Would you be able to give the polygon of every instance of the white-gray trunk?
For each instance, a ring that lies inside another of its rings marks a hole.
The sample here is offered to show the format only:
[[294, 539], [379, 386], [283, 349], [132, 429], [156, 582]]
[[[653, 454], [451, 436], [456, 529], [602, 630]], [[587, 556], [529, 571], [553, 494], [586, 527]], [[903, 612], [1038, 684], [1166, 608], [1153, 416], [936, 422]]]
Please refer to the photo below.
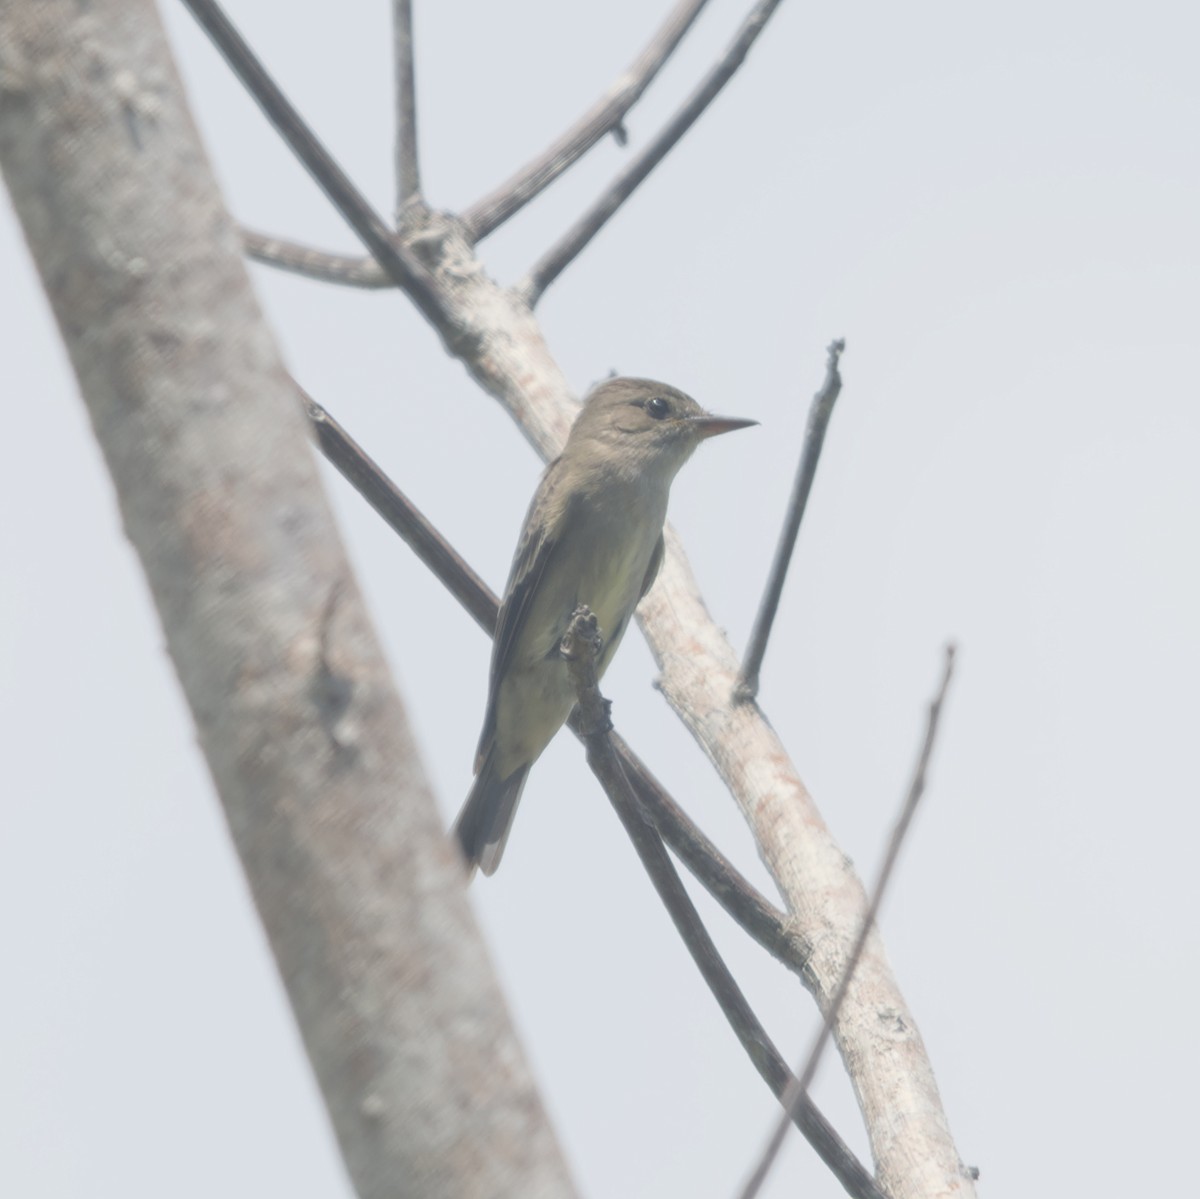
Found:
[[[48, 294], [115, 484], [125, 528], [139, 553], [199, 736], [355, 1185], [364, 1199], [405, 1194], [426, 1197], [562, 1196], [574, 1193], [466, 902], [462, 866], [444, 837], [409, 730], [319, 484], [301, 410], [249, 286], [238, 236], [221, 202], [150, 0], [11, 0], [0, 7], [0, 164]], [[46, 470], [54, 470], [54, 446], [45, 446]]]

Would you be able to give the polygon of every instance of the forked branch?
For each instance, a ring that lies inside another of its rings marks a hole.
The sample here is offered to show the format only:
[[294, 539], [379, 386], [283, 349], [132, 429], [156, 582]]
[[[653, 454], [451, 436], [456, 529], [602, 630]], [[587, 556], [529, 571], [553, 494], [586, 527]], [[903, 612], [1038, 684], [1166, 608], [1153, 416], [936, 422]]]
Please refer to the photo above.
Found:
[[534, 307], [546, 289], [578, 255], [628, 198], [687, 132], [733, 76], [779, 4], [781, 0], [760, 0], [745, 20], [725, 54], [659, 134], [617, 178], [606, 192], [534, 266], [517, 289], [530, 307]]
[[270, 121], [387, 274], [408, 295], [422, 313], [447, 341], [452, 336], [442, 295], [430, 272], [401, 244], [289, 102], [215, 0], [181, 0], [197, 20]]
[[528, 163], [496, 189], [463, 212], [462, 217], [468, 239], [473, 242], [480, 241], [534, 198], [610, 132], [620, 133], [624, 116], [637, 102], [681, 41], [708, 0], [680, 0], [640, 56], [597, 102], [539, 156]]

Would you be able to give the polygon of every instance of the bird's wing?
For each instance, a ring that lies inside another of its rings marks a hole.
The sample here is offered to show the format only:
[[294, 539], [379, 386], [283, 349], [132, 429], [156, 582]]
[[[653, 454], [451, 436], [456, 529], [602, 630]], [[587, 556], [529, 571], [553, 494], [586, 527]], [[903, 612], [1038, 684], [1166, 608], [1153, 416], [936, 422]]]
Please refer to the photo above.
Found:
[[[598, 676], [603, 676], [607, 669], [623, 636], [632, 611], [625, 613], [615, 628], [605, 635], [605, 640], [597, 667]], [[661, 566], [665, 551], [664, 536], [660, 533], [651, 555], [640, 589], [638, 599], [643, 598], [653, 584]]]
[[651, 556], [639, 595], [639, 600], [647, 593], [655, 581], [663, 560], [665, 551], [664, 535], [660, 533]]
[[553, 503], [559, 488], [561, 459], [556, 459], [547, 469], [531, 502], [510, 572], [499, 614], [493, 647], [486, 714], [477, 752], [475, 767], [477, 773], [485, 757], [495, 731], [497, 698], [500, 680], [504, 677], [522, 633], [541, 580], [560, 543], [556, 533], [562, 522], [555, 519], [544, 519], [535, 523], [532, 517], [539, 510], [544, 514], [557, 512], [559, 507]]

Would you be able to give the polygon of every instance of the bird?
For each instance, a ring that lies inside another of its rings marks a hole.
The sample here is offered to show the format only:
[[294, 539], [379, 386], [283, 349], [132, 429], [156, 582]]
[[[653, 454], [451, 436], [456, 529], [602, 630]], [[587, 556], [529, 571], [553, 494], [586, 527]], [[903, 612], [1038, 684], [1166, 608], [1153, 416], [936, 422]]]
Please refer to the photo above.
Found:
[[752, 420], [711, 415], [689, 396], [672, 386], [644, 378], [612, 377], [599, 384], [587, 395], [560, 455], [544, 471], [527, 513], [506, 585], [494, 640], [485, 716], [474, 765], [475, 780], [453, 829], [470, 873], [493, 874], [498, 867], [530, 769], [569, 716], [576, 696], [558, 646], [574, 610], [583, 603], [596, 615], [604, 641], [596, 662], [597, 677], [604, 675], [638, 602], [654, 582], [664, 554], [663, 532], [670, 486], [678, 471], [706, 438], [758, 424]]

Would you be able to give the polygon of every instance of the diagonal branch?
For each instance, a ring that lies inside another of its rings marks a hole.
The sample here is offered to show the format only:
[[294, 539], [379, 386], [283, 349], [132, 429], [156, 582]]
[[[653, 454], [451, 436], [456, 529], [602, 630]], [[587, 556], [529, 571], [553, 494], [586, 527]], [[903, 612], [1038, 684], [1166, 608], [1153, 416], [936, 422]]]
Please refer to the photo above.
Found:
[[451, 340], [452, 332], [442, 294], [430, 272], [397, 240], [279, 89], [215, 0], [182, 0], [282, 137], [363, 242], [385, 272], [404, 291], [445, 340]]
[[396, 222], [400, 226], [404, 208], [410, 201], [420, 196], [421, 192], [416, 115], [414, 49], [412, 17], [412, 0], [393, 0], [393, 26], [396, 114], [395, 174], [396, 178]]
[[[436, 529], [341, 426], [318, 402], [297, 385], [319, 447], [326, 457], [466, 609], [488, 636], [494, 635], [499, 603], [497, 597]], [[737, 870], [687, 816], [627, 744], [614, 734], [614, 745], [642, 805], [663, 836], [696, 877], [733, 918], [772, 955], [798, 974], [803, 972], [808, 950], [789, 919], [772, 906]], [[573, 714], [570, 727], [580, 736], [577, 720]]]
[[347, 432], [334, 417], [298, 384], [294, 384], [303, 402], [320, 450], [326, 457], [449, 590], [488, 635], [493, 637], [498, 617], [499, 600], [486, 584]]
[[954, 669], [955, 647], [950, 643], [945, 647], [943, 672], [939, 688], [929, 707], [925, 735], [900, 815], [890, 837], [884, 859], [844, 972], [799, 1076], [793, 1079], [781, 1101], [784, 1111], [739, 1199], [755, 1199], [781, 1147], [788, 1128], [789, 1116], [806, 1097], [822, 1054], [827, 1045], [866, 943], [868, 934], [877, 917], [896, 862], [918, 804], [924, 792], [927, 772], [938, 730], [940, 717]]
[[736, 72], [781, 0], [760, 0], [745, 20], [725, 54], [660, 133], [617, 178], [607, 191], [551, 249], [538, 261], [517, 289], [530, 307], [534, 307], [546, 289], [582, 250], [693, 125]]
[[613, 732], [612, 741], [626, 776], [636, 791], [639, 802], [665, 841], [694, 876], [749, 935], [788, 968], [803, 977], [809, 952], [809, 948], [795, 921], [771, 905], [692, 821], [620, 736]]
[[397, 286], [370, 256], [350, 256], [319, 250], [288, 240], [273, 237], [242, 227], [240, 231], [245, 253], [254, 261], [322, 282], [368, 289], [385, 289]]
[[742, 701], [754, 699], [758, 692], [760, 671], [767, 643], [781, 597], [782, 591], [822, 449], [826, 429], [842, 385], [838, 361], [845, 347], [845, 339], [837, 339], [829, 345], [825, 380], [813, 399], [809, 412], [804, 441], [786, 517], [768, 580], [748, 645], [735, 697]]
[[[745, 998], [708, 933], [669, 858], [649, 816], [640, 809], [635, 789], [625, 774], [613, 743], [607, 703], [599, 693], [594, 663], [599, 644], [595, 616], [584, 606], [576, 610], [561, 647], [577, 694], [582, 738], [587, 750], [588, 763], [601, 782], [679, 934], [755, 1068], [781, 1102], [796, 1088], [796, 1081]], [[785, 1110], [785, 1118], [796, 1125], [850, 1195], [886, 1199], [876, 1183], [840, 1139], [806, 1094], [802, 1095]]]
[[595, 104], [539, 156], [528, 163], [492, 192], [467, 209], [462, 215], [468, 238], [473, 242], [480, 241], [535, 197], [609, 132], [621, 134], [623, 118], [639, 99], [683, 38], [708, 0], [680, 0], [640, 56]]

